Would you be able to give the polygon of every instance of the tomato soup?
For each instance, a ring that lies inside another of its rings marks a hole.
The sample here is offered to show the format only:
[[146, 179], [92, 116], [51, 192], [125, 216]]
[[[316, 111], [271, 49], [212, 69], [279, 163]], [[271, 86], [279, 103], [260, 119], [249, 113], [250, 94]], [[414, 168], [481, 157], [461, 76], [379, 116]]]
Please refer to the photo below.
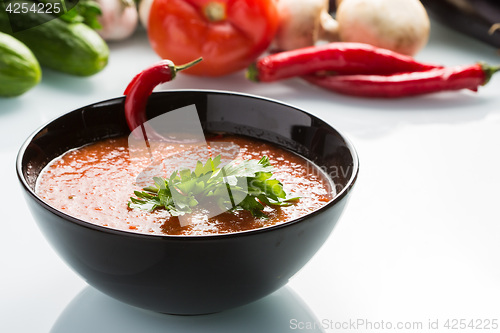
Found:
[[[162, 235], [206, 235], [231, 233], [269, 226], [292, 220], [316, 210], [328, 203], [334, 197], [334, 186], [322, 171], [311, 162], [289, 151], [268, 143], [241, 136], [223, 135], [208, 141], [208, 145], [191, 146], [175, 143], [166, 143], [155, 146], [154, 150], [144, 145], [131, 145], [127, 137], [111, 138], [69, 151], [48, 164], [37, 179], [36, 193], [46, 202], [59, 210], [82, 220], [101, 226], [132, 232]], [[127, 204], [134, 191], [140, 191], [152, 178], [150, 174], [151, 169], [157, 171], [161, 160], [161, 170], [167, 178], [170, 172], [190, 163], [195, 165], [198, 160], [206, 162], [207, 151], [211, 156], [220, 155], [227, 160], [235, 157], [235, 150], [239, 158], [259, 160], [263, 156], [267, 156], [274, 168], [273, 177], [280, 181], [286, 192], [301, 197], [290, 206], [265, 206], [264, 212], [268, 217], [256, 217], [246, 210], [234, 210], [221, 213], [215, 216], [207, 216], [203, 210], [192, 210], [188, 225], [182, 225], [177, 217], [172, 216], [165, 210], [160, 208], [149, 211], [129, 208]]]

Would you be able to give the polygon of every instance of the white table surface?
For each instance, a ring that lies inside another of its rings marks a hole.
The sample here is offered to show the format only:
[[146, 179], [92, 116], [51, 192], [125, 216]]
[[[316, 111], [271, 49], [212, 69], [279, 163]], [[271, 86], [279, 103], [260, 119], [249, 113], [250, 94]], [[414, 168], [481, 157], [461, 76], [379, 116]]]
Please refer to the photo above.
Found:
[[[0, 263], [0, 332], [295, 332], [389, 332], [480, 331], [472, 328], [453, 330], [445, 328], [446, 320], [500, 320], [500, 74], [477, 93], [466, 91], [392, 100], [362, 99], [333, 94], [294, 80], [271, 84], [256, 84], [246, 80], [242, 72], [224, 78], [212, 79], [181, 75], [160, 89], [200, 88], [238, 91], [277, 99], [303, 108], [325, 120], [348, 136], [356, 147], [360, 157], [360, 174], [349, 205], [333, 233], [315, 257], [279, 291], [257, 302], [241, 308], [209, 316], [189, 317], [167, 316], [136, 309], [113, 300], [90, 287], [62, 262], [40, 233], [22, 197], [14, 167], [17, 150], [31, 132], [53, 118], [78, 107], [121, 95], [132, 76], [158, 59], [149, 46], [145, 33], [139, 30], [132, 39], [111, 45], [110, 63], [105, 70], [90, 78], [76, 78], [45, 70], [42, 84], [18, 99], [0, 99], [0, 172], [3, 177], [1, 194]], [[451, 65], [473, 63], [480, 60], [500, 65], [500, 56], [495, 49], [458, 34], [433, 22], [433, 31], [428, 46], [416, 56], [420, 60]], [[397, 330], [393, 329], [402, 324], [412, 326]], [[491, 324], [488, 332], [500, 330]]]

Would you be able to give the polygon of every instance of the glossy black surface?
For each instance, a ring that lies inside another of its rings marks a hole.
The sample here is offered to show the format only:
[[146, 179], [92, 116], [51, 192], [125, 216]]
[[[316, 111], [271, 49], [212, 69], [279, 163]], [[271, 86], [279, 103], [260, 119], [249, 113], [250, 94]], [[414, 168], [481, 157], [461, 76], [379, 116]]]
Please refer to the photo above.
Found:
[[322, 167], [331, 174], [339, 192], [336, 198], [323, 208], [299, 219], [281, 225], [239, 233], [209, 236], [170, 236], [144, 235], [105, 228], [76, 219], [56, 210], [39, 199], [34, 192], [36, 177], [47, 163], [67, 150], [102, 138], [129, 133], [123, 114], [123, 99], [119, 98], [87, 106], [63, 115], [35, 132], [20, 149], [17, 162], [17, 172], [29, 207], [42, 232], [63, 259], [92, 286], [117, 299], [138, 307], [171, 314], [202, 314], [216, 312], [245, 304], [265, 296], [283, 286], [314, 254], [328, 237], [343, 210], [357, 175], [358, 165], [356, 153], [349, 142], [330, 126], [319, 119], [293, 107], [270, 100], [230, 93], [202, 91], [172, 91], [153, 94], [148, 105], [148, 118], [184, 106], [195, 103], [204, 129], [208, 131], [221, 131], [245, 135], [270, 141], [299, 153]]

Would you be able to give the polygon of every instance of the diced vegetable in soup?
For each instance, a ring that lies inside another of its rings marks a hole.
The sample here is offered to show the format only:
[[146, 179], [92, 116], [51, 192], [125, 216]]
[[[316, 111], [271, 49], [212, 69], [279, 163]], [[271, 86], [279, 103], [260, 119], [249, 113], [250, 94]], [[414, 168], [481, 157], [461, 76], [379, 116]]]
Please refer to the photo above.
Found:
[[234, 233], [283, 223], [315, 211], [328, 203], [334, 196], [334, 187], [324, 173], [311, 162], [289, 151], [268, 143], [242, 136], [228, 135], [219, 135], [200, 145], [188, 145], [180, 143], [161, 143], [149, 148], [145, 145], [135, 145], [125, 137], [106, 139], [68, 152], [49, 163], [38, 178], [36, 192], [46, 202], [59, 210], [82, 220], [98, 225], [121, 230], [149, 234], [166, 235], [204, 235]]

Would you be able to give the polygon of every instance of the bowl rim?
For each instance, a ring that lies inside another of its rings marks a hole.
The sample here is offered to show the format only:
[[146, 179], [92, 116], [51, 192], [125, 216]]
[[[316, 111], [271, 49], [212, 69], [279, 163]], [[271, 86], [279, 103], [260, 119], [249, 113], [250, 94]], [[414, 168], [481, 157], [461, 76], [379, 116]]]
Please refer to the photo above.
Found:
[[325, 205], [311, 212], [289, 221], [259, 228], [229, 233], [204, 235], [179, 235], [157, 234], [148, 234], [131, 231], [122, 230], [98, 225], [75, 217], [59, 210], [42, 200], [28, 184], [22, 172], [22, 161], [27, 148], [32, 141], [42, 130], [55, 121], [71, 113], [80, 111], [85, 108], [94, 107], [98, 105], [106, 105], [119, 103], [125, 99], [125, 96], [116, 97], [92, 103], [61, 114], [46, 122], [30, 134], [20, 147], [16, 159], [16, 170], [17, 176], [24, 190], [44, 209], [70, 222], [85, 228], [91, 229], [99, 232], [108, 233], [113, 235], [154, 240], [169, 240], [194, 241], [242, 237], [271, 231], [288, 227], [299, 223], [323, 212], [331, 208], [345, 197], [352, 189], [357, 179], [359, 172], [359, 157], [352, 143], [347, 136], [319, 117], [291, 104], [274, 99], [253, 94], [221, 90], [199, 89], [172, 89], [163, 91], [153, 92], [155, 96], [172, 93], [195, 93], [239, 96], [279, 104], [303, 113], [324, 124], [337, 133], [345, 143], [352, 157], [353, 163], [353, 171], [345, 186]]

